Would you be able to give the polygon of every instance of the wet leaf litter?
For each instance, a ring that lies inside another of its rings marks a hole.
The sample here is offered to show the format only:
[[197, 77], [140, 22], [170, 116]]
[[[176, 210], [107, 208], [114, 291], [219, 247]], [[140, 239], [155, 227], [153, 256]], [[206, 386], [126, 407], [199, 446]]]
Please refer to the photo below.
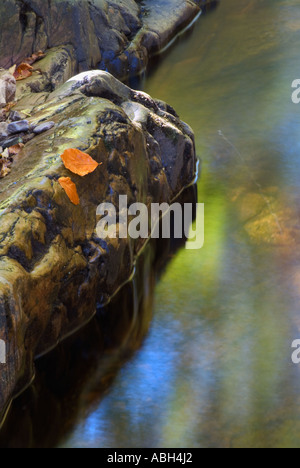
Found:
[[17, 155], [21, 150], [26, 142], [33, 138], [37, 134], [48, 130], [54, 126], [54, 122], [47, 123], [37, 132], [35, 126], [30, 126], [27, 120], [23, 120], [19, 113], [12, 111], [13, 107], [18, 103], [15, 101], [16, 93], [16, 81], [20, 81], [32, 76], [33, 72], [41, 72], [37, 68], [36, 70], [31, 66], [35, 63], [46, 56], [42, 51], [34, 52], [30, 57], [25, 58], [22, 63], [18, 65], [14, 65], [8, 70], [3, 79], [9, 80], [11, 91], [9, 96], [2, 106], [0, 114], [0, 178], [4, 178], [10, 173], [13, 162], [13, 157]]
[[38, 51], [27, 58], [20, 64], [18, 66], [14, 65], [10, 70], [17, 82], [18, 81], [23, 80], [27, 78], [32, 76], [33, 72], [40, 72], [39, 70], [35, 70], [32, 66], [34, 63], [40, 60], [45, 57], [45, 55], [42, 51]]

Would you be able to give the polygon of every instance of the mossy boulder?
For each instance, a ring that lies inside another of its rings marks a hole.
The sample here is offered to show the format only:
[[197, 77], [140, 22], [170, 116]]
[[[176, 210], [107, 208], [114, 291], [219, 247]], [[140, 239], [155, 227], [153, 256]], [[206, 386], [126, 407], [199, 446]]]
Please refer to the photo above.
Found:
[[[26, 144], [15, 160], [10, 174], [0, 182], [0, 339], [5, 341], [7, 349], [7, 364], [0, 364], [0, 410], [3, 412], [13, 397], [30, 382], [34, 374], [34, 358], [52, 348], [62, 339], [90, 320], [99, 305], [105, 303], [132, 274], [136, 258], [146, 241], [127, 239], [102, 240], [97, 237], [96, 229], [97, 221], [96, 210], [99, 203], [110, 202], [118, 206], [118, 195], [128, 195], [128, 203], [142, 202], [148, 205], [153, 202], [171, 202], [183, 188], [194, 180], [196, 160], [193, 134], [190, 128], [182, 122], [171, 107], [143, 93], [130, 89], [108, 73], [99, 71], [84, 73], [72, 79], [53, 93], [38, 95], [36, 104], [32, 95], [28, 102], [29, 123], [34, 126], [49, 121], [56, 123], [48, 132], [38, 135]], [[63, 165], [60, 156], [66, 148], [77, 148], [88, 153], [101, 165], [92, 174], [82, 177], [71, 174]], [[72, 204], [57, 180], [69, 175], [77, 186], [81, 202], [79, 206]]]

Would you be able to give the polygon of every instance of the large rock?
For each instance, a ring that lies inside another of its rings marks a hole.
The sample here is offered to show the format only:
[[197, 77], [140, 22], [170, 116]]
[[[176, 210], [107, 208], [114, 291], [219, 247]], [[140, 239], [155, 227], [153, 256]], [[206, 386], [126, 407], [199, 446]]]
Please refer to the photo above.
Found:
[[[146, 67], [150, 55], [165, 47], [174, 36], [198, 15], [201, 6], [212, 0], [146, 0], [142, 2], [138, 0], [54, 0], [50, 1], [40, 0], [1, 0], [0, 5], [1, 26], [0, 31], [0, 67], [7, 68], [39, 50], [54, 49], [57, 56], [55, 68], [58, 75], [69, 73], [69, 78], [73, 73], [94, 68], [98, 68], [109, 71], [119, 78], [138, 73]], [[46, 73], [43, 79], [48, 78]], [[55, 80], [51, 84], [56, 84]]]
[[[128, 195], [128, 202], [171, 202], [182, 189], [193, 181], [195, 170], [195, 151], [192, 130], [180, 120], [173, 109], [162, 102], [153, 100], [146, 94], [132, 90], [107, 73], [98, 71], [80, 74], [50, 95], [44, 94], [39, 98], [40, 104], [34, 108], [28, 107], [30, 125], [38, 125], [50, 121], [56, 123], [53, 128], [29, 141], [16, 158], [10, 174], [0, 182], [0, 338], [7, 343], [7, 365], [1, 365], [0, 382], [0, 411], [4, 410], [11, 398], [29, 383], [34, 373], [34, 358], [55, 346], [57, 342], [87, 322], [95, 313], [97, 305], [106, 302], [132, 274], [135, 259], [146, 241], [125, 239], [117, 239], [106, 242], [98, 238], [95, 230], [97, 222], [96, 209], [101, 202], [111, 202], [118, 206], [118, 194]], [[81, 202], [80, 207], [72, 204], [57, 181], [60, 176], [71, 176], [63, 166], [60, 156], [66, 148], [77, 148], [88, 153], [102, 165], [93, 173], [83, 178], [72, 174], [72, 179], [76, 182]]]

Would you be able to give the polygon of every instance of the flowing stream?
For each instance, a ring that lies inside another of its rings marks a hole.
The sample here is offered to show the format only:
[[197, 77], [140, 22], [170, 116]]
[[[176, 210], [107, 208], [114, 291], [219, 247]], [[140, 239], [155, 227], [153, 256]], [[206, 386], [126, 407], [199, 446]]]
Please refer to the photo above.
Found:
[[154, 317], [141, 348], [121, 366], [109, 388], [98, 403], [66, 431], [57, 445], [67, 447], [300, 447], [300, 367], [291, 362], [291, 341], [300, 338], [300, 182], [300, 107], [291, 102], [293, 80], [300, 77], [300, 12], [298, 0], [223, 0], [218, 8], [204, 16], [161, 57], [153, 65], [152, 70], [139, 85], [146, 92], [173, 105], [183, 120], [189, 123], [195, 131], [197, 152], [202, 161], [202, 174], [198, 183], [199, 201], [205, 203], [205, 246], [199, 251], [179, 250], [170, 261], [155, 289]]

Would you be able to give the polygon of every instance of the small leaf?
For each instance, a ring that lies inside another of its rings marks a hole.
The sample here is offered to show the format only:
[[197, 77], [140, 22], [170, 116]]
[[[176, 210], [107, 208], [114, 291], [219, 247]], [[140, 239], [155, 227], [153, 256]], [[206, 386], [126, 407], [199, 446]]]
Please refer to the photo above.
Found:
[[10, 102], [10, 104], [9, 102], [3, 110], [5, 111], [5, 113], [9, 113], [12, 108], [18, 103], [16, 102]]
[[27, 57], [24, 61], [24, 63], [31, 65], [45, 57], [45, 54], [41, 51], [37, 51], [39, 52], [34, 53], [29, 57]]
[[13, 65], [10, 69], [9, 67], [9, 72], [11, 75], [15, 75], [14, 74], [16, 70], [16, 65]]
[[75, 205], [79, 205], [80, 204], [80, 200], [78, 195], [76, 186], [69, 177], [62, 177], [57, 180], [66, 193], [71, 202]]
[[2, 153], [1, 157], [3, 158], [1, 159], [9, 159], [10, 157], [9, 153], [9, 149], [7, 147]]
[[16, 81], [24, 80], [25, 79], [31, 76], [32, 76], [32, 71], [34, 70], [32, 66], [26, 63], [21, 63], [17, 68], [15, 71], [13, 76], [15, 77]]
[[67, 149], [61, 156], [64, 166], [72, 172], [78, 175], [83, 176], [94, 172], [99, 165], [93, 158], [87, 154], [77, 149]]
[[9, 151], [9, 155], [13, 156], [18, 154], [24, 146], [24, 144], [22, 143], [18, 143], [20, 144], [17, 144], [13, 146], [12, 146], [7, 150]]
[[8, 159], [0, 159], [0, 178], [3, 178], [7, 176], [11, 171], [11, 166], [12, 162]]

